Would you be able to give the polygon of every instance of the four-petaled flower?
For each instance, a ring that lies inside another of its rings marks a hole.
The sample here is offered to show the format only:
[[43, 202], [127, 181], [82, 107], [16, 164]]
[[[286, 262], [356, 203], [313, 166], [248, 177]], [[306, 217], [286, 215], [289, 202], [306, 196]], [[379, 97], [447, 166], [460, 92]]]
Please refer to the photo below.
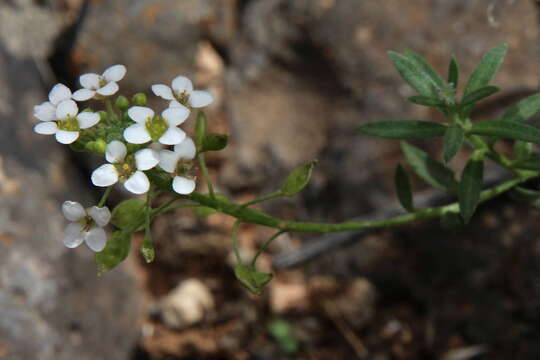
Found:
[[193, 166], [193, 160], [196, 154], [196, 148], [192, 138], [186, 137], [183, 141], [174, 147], [174, 151], [166, 150], [161, 150], [159, 154], [159, 164], [161, 168], [167, 172], [171, 173], [174, 177], [172, 185], [174, 191], [180, 194], [189, 194], [194, 191], [196, 184], [194, 179], [190, 176]]
[[119, 89], [117, 82], [124, 78], [127, 71], [125, 65], [114, 65], [106, 69], [102, 75], [100, 75], [93, 73], [88, 73], [80, 76], [79, 80], [81, 84], [84, 88], [74, 92], [72, 98], [79, 101], [85, 101], [91, 99], [97, 94], [103, 96], [110, 96], [115, 94]]
[[128, 109], [128, 115], [136, 123], [125, 129], [123, 135], [126, 141], [133, 144], [143, 144], [150, 141], [159, 142], [166, 145], [174, 145], [180, 143], [186, 136], [185, 132], [177, 127], [185, 121], [189, 115], [189, 110], [183, 107], [173, 108], [169, 108], [163, 111], [160, 116], [156, 116], [153, 110], [147, 107], [135, 106]]
[[151, 89], [155, 95], [167, 100], [170, 100], [170, 107], [176, 107], [199, 108], [206, 106], [212, 103], [213, 99], [212, 95], [208, 91], [194, 90], [191, 80], [183, 76], [177, 76], [172, 82], [172, 88], [166, 85], [160, 84], [152, 85]]
[[56, 140], [63, 144], [70, 144], [74, 142], [78, 139], [80, 130], [90, 128], [99, 122], [100, 118], [99, 114], [91, 112], [86, 112], [78, 113], [78, 105], [72, 100], [62, 100], [55, 108], [55, 113], [54, 117], [46, 116], [49, 120], [39, 123], [34, 127], [34, 131], [40, 134], [49, 135], [55, 134]]
[[143, 171], [148, 170], [157, 165], [159, 161], [158, 154], [153, 149], [143, 149], [128, 155], [126, 145], [120, 141], [114, 140], [107, 145], [105, 155], [106, 159], [109, 163], [101, 166], [94, 170], [91, 176], [91, 180], [94, 185], [102, 187], [106, 187], [114, 184], [120, 181], [127, 190], [135, 194], [144, 194], [149, 190], [150, 184], [148, 179]]
[[71, 223], [65, 229], [63, 241], [66, 247], [71, 248], [77, 248], [84, 240], [90, 249], [96, 252], [102, 251], [106, 244], [106, 234], [103, 228], [110, 222], [111, 214], [107, 207], [101, 207], [93, 206], [88, 209], [84, 209], [80, 203], [71, 201], [67, 201], [63, 203], [62, 208], [64, 215]]

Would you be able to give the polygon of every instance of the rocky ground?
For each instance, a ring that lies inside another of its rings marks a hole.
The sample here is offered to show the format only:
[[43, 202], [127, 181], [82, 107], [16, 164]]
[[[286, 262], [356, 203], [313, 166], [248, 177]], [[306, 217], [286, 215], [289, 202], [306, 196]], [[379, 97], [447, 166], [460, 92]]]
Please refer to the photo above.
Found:
[[[359, 216], [373, 217], [396, 204], [392, 181], [395, 163], [401, 159], [398, 143], [359, 136], [352, 131], [354, 125], [376, 120], [406, 118], [438, 118], [438, 114], [402, 100], [413, 91], [403, 84], [387, 59], [386, 51], [410, 48], [424, 55], [441, 73], [445, 71], [450, 53], [459, 58], [464, 75], [471, 72], [483, 52], [504, 41], [509, 44], [509, 54], [494, 83], [505, 90], [480, 106], [475, 118], [491, 118], [521, 96], [537, 91], [539, 50], [538, 2], [529, 0], [380, 1], [334, 0], [11, 0], [0, 3], [0, 304], [0, 359], [133, 359], [445, 359], [536, 359], [540, 357], [540, 251], [538, 213], [505, 197], [484, 203], [466, 231], [444, 232], [436, 221], [369, 233], [319, 238], [312, 234], [290, 234], [278, 239], [261, 261], [261, 268], [274, 272], [276, 277], [260, 297], [250, 296], [233, 277], [230, 244], [231, 218], [217, 214], [201, 219], [185, 209], [154, 221], [153, 230], [157, 259], [147, 266], [135, 251], [123, 265], [104, 276], [96, 278], [92, 255], [86, 248], [67, 251], [59, 241], [65, 223], [58, 207], [65, 198], [91, 203], [100, 195], [87, 179], [97, 160], [72, 154], [51, 139], [33, 134], [32, 105], [41, 102], [52, 84], [61, 81], [75, 89], [78, 75], [90, 71], [100, 72], [113, 63], [125, 63], [129, 72], [120, 89], [127, 95], [147, 90], [151, 83], [167, 83], [179, 73], [193, 77], [198, 87], [210, 89], [217, 99], [209, 110], [211, 131], [231, 133], [229, 149], [208, 158], [218, 191], [243, 202], [272, 190], [294, 166], [314, 158], [320, 159], [311, 184], [299, 197], [265, 203], [264, 210], [281, 218], [339, 221]], [[247, 255], [270, 234], [266, 228], [242, 226], [240, 242]], [[435, 142], [418, 144], [438, 156], [442, 148]], [[461, 154], [450, 165], [460, 170], [468, 154]], [[118, 191], [110, 205], [127, 195]], [[416, 180], [415, 189], [422, 193], [424, 185]], [[492, 177], [500, 176], [493, 166], [488, 168]]]

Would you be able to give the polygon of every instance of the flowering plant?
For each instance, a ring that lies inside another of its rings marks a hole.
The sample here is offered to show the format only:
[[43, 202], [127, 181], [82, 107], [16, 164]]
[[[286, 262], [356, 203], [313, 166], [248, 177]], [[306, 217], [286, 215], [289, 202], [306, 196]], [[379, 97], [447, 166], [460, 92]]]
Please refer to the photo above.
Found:
[[[146, 261], [153, 261], [155, 254], [151, 238], [150, 226], [153, 219], [163, 213], [181, 207], [198, 208], [199, 213], [220, 212], [234, 217], [236, 221], [232, 229], [233, 247], [237, 262], [235, 273], [240, 282], [252, 292], [259, 293], [273, 275], [256, 270], [257, 259], [273, 240], [284, 233], [298, 231], [323, 233], [386, 227], [437, 217], [445, 224], [464, 225], [471, 219], [479, 203], [510, 190], [516, 198], [527, 201], [534, 207], [540, 207], [540, 191], [526, 188], [522, 184], [540, 174], [540, 154], [533, 152], [533, 144], [540, 144], [540, 128], [523, 122], [540, 111], [540, 94], [529, 96], [511, 107], [500, 119], [473, 122], [470, 115], [476, 103], [500, 90], [489, 84], [502, 62], [507, 50], [506, 45], [499, 45], [486, 53], [464, 87], [462, 95], [458, 96], [459, 64], [452, 56], [446, 81], [419, 55], [411, 51], [403, 53], [389, 52], [389, 57], [402, 77], [418, 94], [407, 99], [412, 103], [437, 109], [447, 119], [446, 123], [415, 120], [380, 121], [359, 125], [356, 130], [363, 135], [403, 141], [401, 145], [405, 159], [414, 173], [428, 184], [456, 198], [456, 202], [439, 207], [419, 208], [415, 206], [409, 179], [404, 167], [398, 163], [395, 174], [396, 194], [406, 213], [388, 219], [369, 221], [352, 221], [331, 224], [325, 223], [287, 221], [271, 216], [251, 206], [278, 197], [296, 195], [308, 185], [315, 162], [309, 162], [292, 171], [277, 191], [243, 204], [236, 204], [221, 194], [216, 194], [206, 166], [205, 152], [223, 150], [227, 144], [227, 135], [207, 132], [207, 119], [202, 109], [197, 112], [194, 135], [190, 138], [179, 126], [189, 119], [191, 112], [211, 104], [213, 99], [209, 92], [194, 89], [191, 81], [182, 75], [173, 79], [171, 85], [156, 84], [151, 87], [153, 94], [169, 102], [159, 115], [147, 106], [146, 94], [135, 94], [131, 100], [121, 95], [112, 102], [111, 97], [119, 91], [118, 82], [127, 74], [124, 65], [115, 65], [105, 70], [103, 74], [85, 74], [80, 77], [81, 89], [73, 92], [62, 84], [55, 85], [49, 94], [49, 100], [34, 107], [34, 114], [40, 121], [34, 128], [37, 133], [55, 136], [60, 143], [69, 144], [72, 149], [104, 156], [107, 162], [93, 171], [91, 181], [95, 186], [107, 187], [100, 202], [86, 210], [78, 202], [66, 201], [61, 208], [70, 222], [65, 231], [64, 244], [72, 249], [84, 242], [95, 252], [99, 272], [110, 270], [123, 261], [129, 253], [132, 235], [139, 230], [146, 231], [141, 251]], [[266, 240], [249, 263], [243, 263], [237, 243], [237, 234], [241, 223], [252, 223], [274, 228], [276, 233]], [[509, 170], [512, 175], [508, 180], [485, 189], [483, 183], [484, 162], [488, 159]], [[145, 200], [137, 198], [126, 200], [109, 212], [105, 204], [114, 183], [122, 183], [126, 190], [138, 195], [145, 194]], [[442, 139], [443, 154], [441, 162], [405, 140], [432, 139]], [[468, 160], [459, 177], [449, 164], [460, 150], [468, 155]], [[499, 152], [494, 145], [505, 138], [513, 141], [513, 152], [510, 157]], [[103, 102], [105, 110], [97, 112], [87, 107], [80, 113], [77, 103], [90, 100]], [[209, 194], [195, 192], [197, 163]], [[117, 228], [107, 242], [104, 228], [109, 222]], [[153, 206], [157, 196], [166, 193], [170, 198], [159, 206]]]

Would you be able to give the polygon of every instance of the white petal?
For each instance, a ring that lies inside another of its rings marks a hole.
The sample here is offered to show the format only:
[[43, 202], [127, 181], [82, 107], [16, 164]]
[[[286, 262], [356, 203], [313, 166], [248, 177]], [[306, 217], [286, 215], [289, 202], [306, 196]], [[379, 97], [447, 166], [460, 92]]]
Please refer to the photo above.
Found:
[[135, 144], [143, 144], [151, 140], [151, 136], [149, 135], [147, 130], [144, 124], [134, 124], [125, 129], [123, 135], [125, 140], [130, 143]]
[[168, 150], [161, 150], [159, 153], [159, 164], [162, 169], [170, 173], [174, 172], [178, 162], [179, 158], [178, 154], [172, 151]]
[[110, 163], [117, 163], [123, 161], [127, 153], [127, 149], [124, 143], [120, 141], [116, 140], [113, 140], [107, 145], [105, 155], [106, 160]]
[[85, 101], [90, 99], [94, 96], [96, 92], [94, 90], [90, 90], [85, 88], [77, 90], [73, 93], [72, 98], [77, 101]]
[[65, 246], [69, 248], [75, 248], [79, 246], [83, 242], [84, 238], [82, 231], [82, 226], [78, 223], [71, 223], [67, 225], [67, 226], [64, 232], [64, 236], [63, 241]]
[[108, 84], [103, 87], [97, 90], [97, 93], [104, 96], [110, 96], [115, 94], [119, 89], [119, 87], [117, 83], [115, 82], [109, 82]]
[[59, 143], [66, 144], [70, 144], [74, 142], [78, 139], [79, 135], [79, 131], [70, 131], [58, 130], [55, 134], [56, 139]]
[[133, 106], [128, 109], [128, 116], [134, 121], [140, 123], [145, 122], [149, 117], [151, 120], [154, 116], [154, 111], [151, 109], [147, 107], [137, 106]]
[[185, 106], [180, 103], [176, 100], [172, 100], [171, 102], [170, 100], [169, 106], [170, 108], [183, 107], [185, 108]]
[[74, 222], [79, 220], [85, 216], [86, 216], [86, 212], [82, 205], [80, 203], [72, 201], [65, 201], [62, 206], [62, 209], [63, 213], [67, 220]]
[[184, 92], [185, 91], [189, 93], [193, 90], [193, 85], [191, 81], [191, 80], [186, 77], [182, 76], [177, 76], [172, 82], [172, 87], [175, 92], [180, 93]]
[[159, 142], [165, 145], [174, 145], [179, 143], [184, 140], [186, 136], [185, 132], [178, 128], [173, 126], [172, 126], [167, 129], [167, 131], [159, 138]]
[[158, 154], [155, 150], [149, 149], [143, 149], [138, 151], [134, 154], [136, 163], [137, 170], [144, 170], [142, 171], [148, 170], [156, 166], [159, 162]]
[[146, 175], [141, 171], [137, 171], [124, 183], [124, 187], [129, 191], [135, 194], [142, 194], [146, 193], [149, 189], [150, 185], [149, 181]]
[[105, 248], [106, 242], [107, 237], [105, 231], [100, 227], [94, 227], [88, 231], [85, 235], [85, 240], [86, 244], [89, 248], [95, 252], [100, 252]]
[[183, 106], [179, 107], [170, 107], [164, 110], [161, 115], [167, 121], [169, 125], [174, 126], [176, 126], [182, 124], [188, 117], [190, 113], [189, 109]]
[[173, 190], [179, 194], [189, 194], [193, 192], [195, 188], [196, 184], [194, 180], [179, 176], [176, 176], [173, 180], [173, 185], [172, 183]]
[[56, 133], [57, 131], [57, 126], [55, 122], [40, 122], [42, 123], [38, 123], [34, 128], [34, 131], [39, 134], [47, 135], [51, 135]]
[[192, 139], [188, 137], [187, 137], [180, 143], [175, 145], [174, 148], [174, 152], [181, 158], [188, 159], [192, 159], [195, 157], [196, 153], [196, 148], [194, 143]]
[[33, 110], [34, 112], [34, 116], [37, 118], [42, 121], [48, 121], [55, 120], [56, 110], [56, 106], [50, 102], [43, 102], [42, 104], [34, 106]]
[[153, 93], [157, 96], [167, 100], [173, 100], [174, 98], [171, 88], [165, 85], [161, 84], [156, 84], [151, 86], [151, 89]]
[[95, 125], [100, 121], [100, 117], [98, 113], [88, 112], [83, 112], [76, 116], [78, 121], [80, 129], [86, 129], [91, 127]]
[[92, 206], [88, 211], [88, 215], [92, 217], [92, 218], [96, 223], [99, 227], [103, 227], [107, 225], [109, 222], [111, 218], [111, 214], [108, 208], [109, 207], [102, 207]]
[[212, 103], [213, 101], [213, 97], [210, 93], [206, 91], [201, 91], [195, 90], [191, 92], [189, 99], [189, 103], [191, 107], [196, 108], [200, 108], [208, 105]]
[[104, 164], [94, 170], [91, 176], [91, 180], [94, 185], [102, 187], [106, 187], [112, 185], [118, 181], [118, 174], [114, 165], [110, 164]]
[[69, 115], [69, 117], [73, 117], [77, 115], [78, 111], [78, 107], [74, 100], [65, 100], [61, 102], [57, 105], [56, 112], [56, 118], [60, 120], [66, 119]]
[[81, 85], [85, 88], [91, 90], [98, 90], [101, 77], [97, 74], [93, 73], [86, 73], [88, 74], [81, 75], [79, 79]]
[[103, 77], [109, 82], [113, 81], [117, 82], [123, 79], [127, 71], [126, 66], [119, 64], [107, 68], [103, 74]]
[[50, 102], [55, 105], [59, 104], [62, 101], [70, 99], [72, 94], [70, 89], [66, 86], [62, 84], [59, 83], [54, 86], [51, 90], [48, 97]]

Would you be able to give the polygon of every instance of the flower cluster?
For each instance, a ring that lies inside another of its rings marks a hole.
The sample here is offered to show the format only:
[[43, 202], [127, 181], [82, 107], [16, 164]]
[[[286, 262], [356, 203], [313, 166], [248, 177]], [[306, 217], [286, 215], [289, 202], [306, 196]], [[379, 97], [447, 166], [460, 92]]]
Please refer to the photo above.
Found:
[[[49, 93], [48, 100], [34, 107], [34, 115], [40, 122], [33, 127], [36, 133], [47, 135], [55, 135], [56, 140], [63, 144], [70, 144], [76, 149], [82, 149], [103, 154], [107, 162], [94, 170], [91, 176], [91, 182], [97, 187], [109, 187], [119, 182], [130, 192], [138, 195], [148, 193], [151, 184], [146, 172], [157, 167], [172, 178], [172, 190], [180, 194], [189, 194], [195, 190], [194, 165], [193, 161], [197, 153], [196, 145], [179, 126], [188, 119], [193, 108], [199, 108], [212, 104], [213, 96], [206, 91], [194, 90], [192, 82], [184, 76], [178, 76], [172, 82], [171, 87], [160, 84], [152, 85], [151, 90], [157, 96], [169, 101], [168, 105], [159, 115], [146, 105], [146, 96], [134, 97], [132, 107], [125, 97], [119, 96], [116, 101], [116, 110], [109, 98], [119, 92], [118, 82], [122, 80], [126, 74], [126, 67], [120, 64], [109, 67], [101, 74], [90, 73], [80, 76], [79, 81], [82, 88], [73, 92], [64, 84], [56, 84]], [[85, 241], [92, 250], [99, 252], [105, 247], [106, 238], [103, 229], [110, 219], [110, 211], [105, 207], [92, 207], [86, 210], [78, 203], [69, 201], [63, 204], [63, 211], [67, 219], [73, 222], [65, 230], [64, 244], [68, 247], [75, 247]], [[105, 102], [107, 111], [94, 112], [90, 107], [80, 112], [78, 103], [91, 100]], [[174, 145], [174, 151], [165, 147]]]

